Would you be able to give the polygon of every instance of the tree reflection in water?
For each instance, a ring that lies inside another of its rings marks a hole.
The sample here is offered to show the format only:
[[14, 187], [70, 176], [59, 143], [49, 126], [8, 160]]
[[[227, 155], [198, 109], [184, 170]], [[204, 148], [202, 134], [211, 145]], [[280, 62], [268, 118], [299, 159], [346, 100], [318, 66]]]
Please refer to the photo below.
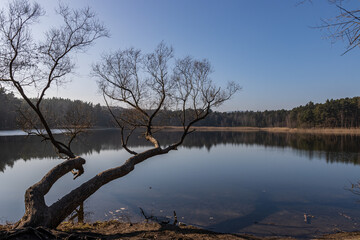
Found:
[[[255, 145], [268, 147], [285, 148], [291, 148], [295, 150], [297, 154], [313, 159], [314, 157], [324, 159], [329, 163], [341, 162], [342, 163], [350, 163], [356, 165], [360, 164], [360, 136], [352, 135], [326, 135], [304, 134], [280, 133], [272, 133], [259, 131], [249, 132], [233, 132], [229, 131], [219, 132], [212, 132], [196, 132], [190, 137], [185, 140], [183, 147], [188, 148], [205, 148], [209, 150], [214, 146], [221, 144], [230, 144], [250, 146]], [[58, 158], [50, 144], [42, 144], [39, 138], [32, 136], [6, 136], [0, 138], [0, 171], [4, 171], [6, 166], [13, 167], [15, 161], [21, 159], [26, 161], [35, 158]], [[75, 143], [73, 148], [79, 155], [90, 154], [104, 150], [121, 150], [121, 145], [119, 131], [112, 129], [106, 130], [95, 130], [82, 137]], [[169, 144], [175, 141], [181, 133], [174, 131], [162, 132], [156, 133], [162, 143]], [[139, 137], [133, 137], [130, 141], [130, 146], [137, 147], [151, 145]]]

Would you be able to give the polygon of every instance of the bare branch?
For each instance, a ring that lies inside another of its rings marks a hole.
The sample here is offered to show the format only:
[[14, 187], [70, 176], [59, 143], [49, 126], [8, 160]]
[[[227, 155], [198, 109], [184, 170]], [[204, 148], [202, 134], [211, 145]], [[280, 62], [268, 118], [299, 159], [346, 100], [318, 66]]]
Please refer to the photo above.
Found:
[[125, 125], [121, 123], [121, 121], [124, 122], [124, 120], [120, 120], [116, 117], [115, 113], [114, 113], [109, 105], [107, 100], [105, 96], [106, 95], [103, 95], [107, 108], [114, 120], [117, 124], [118, 126], [121, 130], [121, 136], [122, 146], [125, 150], [131, 154], [135, 155], [138, 154], [134, 151], [130, 150], [127, 146], [128, 141], [130, 137], [136, 128], [137, 127], [132, 127], [129, 132], [127, 136], [125, 138]]
[[325, 36], [333, 41], [337, 41], [339, 40], [343, 41], [347, 41], [346, 51], [342, 55], [347, 53], [356, 47], [360, 46], [360, 10], [349, 10], [345, 8], [342, 4], [343, 1], [339, 0], [332, 1], [328, 1], [336, 5], [340, 12], [339, 15], [331, 19], [323, 20], [323, 24], [318, 28], [323, 29], [327, 29], [329, 33]]
[[[162, 146], [153, 134], [154, 123], [154, 119], [170, 117], [172, 111], [177, 112], [180, 117], [183, 128], [183, 134], [179, 141], [168, 149], [174, 149], [182, 143], [186, 136], [191, 132], [190, 127], [204, 118], [209, 114], [212, 107], [217, 107], [227, 100], [240, 89], [238, 85], [230, 82], [225, 90], [215, 86], [209, 76], [213, 71], [210, 63], [206, 60], [195, 60], [190, 57], [173, 61], [173, 49], [161, 42], [157, 47], [153, 53], [142, 55], [141, 51], [132, 49], [124, 50], [120, 50], [112, 54], [104, 55], [101, 62], [93, 65], [93, 75], [98, 79], [98, 83], [103, 95], [123, 105], [121, 122], [117, 123], [122, 130], [126, 126], [132, 129], [143, 127], [145, 139], [152, 143], [156, 149]], [[131, 115], [136, 112], [140, 114]], [[125, 136], [121, 137], [124, 141]], [[141, 85], [141, 91], [138, 90]]]
[[[37, 3], [31, 4], [26, 0], [16, 0], [9, 3], [7, 11], [3, 10], [0, 14], [0, 82], [4, 83], [16, 89], [28, 105], [38, 119], [36, 122], [41, 124], [47, 135], [45, 138], [42, 132], [36, 131], [38, 135], [51, 142], [60, 154], [64, 154], [71, 158], [75, 157], [70, 148], [71, 142], [67, 145], [55, 139], [48, 122], [41, 107], [41, 103], [47, 91], [51, 86], [53, 82], [60, 84], [64, 79], [66, 75], [72, 71], [74, 64], [71, 60], [71, 54], [76, 52], [83, 51], [97, 39], [108, 35], [106, 28], [97, 20], [95, 14], [88, 8], [80, 10], [71, 10], [65, 6], [60, 6], [58, 13], [63, 17], [64, 25], [57, 28], [50, 29], [46, 34], [46, 40], [41, 43], [37, 43], [32, 39], [30, 29], [44, 13], [44, 12]], [[38, 91], [38, 100], [32, 101], [26, 93]], [[27, 125], [27, 129], [41, 129], [37, 126], [30, 127], [35, 121], [29, 121]]]

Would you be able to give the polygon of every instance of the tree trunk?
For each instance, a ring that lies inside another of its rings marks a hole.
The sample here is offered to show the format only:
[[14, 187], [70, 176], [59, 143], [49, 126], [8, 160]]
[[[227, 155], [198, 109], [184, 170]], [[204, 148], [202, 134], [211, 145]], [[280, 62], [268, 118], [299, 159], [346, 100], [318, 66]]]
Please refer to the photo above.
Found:
[[85, 160], [80, 157], [70, 159], [56, 166], [40, 181], [28, 189], [25, 194], [25, 213], [21, 220], [15, 224], [15, 228], [30, 227], [36, 227], [40, 226], [50, 228], [55, 228], [68, 216], [83, 202], [101, 187], [111, 181], [124, 176], [134, 170], [135, 165], [145, 160], [154, 156], [167, 153], [176, 148], [172, 146], [165, 149], [162, 149], [158, 147], [140, 153], [130, 158], [121, 166], [104, 171], [98, 174], [69, 193], [50, 206], [45, 205], [44, 196], [48, 193], [53, 184], [60, 178], [74, 169], [81, 170]]

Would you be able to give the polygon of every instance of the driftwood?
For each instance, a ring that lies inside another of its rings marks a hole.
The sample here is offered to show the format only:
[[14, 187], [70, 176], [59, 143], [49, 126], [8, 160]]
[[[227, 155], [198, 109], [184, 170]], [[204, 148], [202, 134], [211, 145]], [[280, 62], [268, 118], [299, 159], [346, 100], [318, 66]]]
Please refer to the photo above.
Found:
[[[147, 223], [150, 220], [158, 223], [162, 225], [165, 225], [170, 224], [170, 219], [166, 220], [160, 220], [162, 219], [156, 216], [151, 215], [147, 215], [144, 210], [141, 207], [139, 208], [142, 215], [145, 219]], [[174, 221], [172, 225], [176, 226], [178, 222], [177, 217], [177, 215], [175, 211], [173, 211], [174, 217]]]

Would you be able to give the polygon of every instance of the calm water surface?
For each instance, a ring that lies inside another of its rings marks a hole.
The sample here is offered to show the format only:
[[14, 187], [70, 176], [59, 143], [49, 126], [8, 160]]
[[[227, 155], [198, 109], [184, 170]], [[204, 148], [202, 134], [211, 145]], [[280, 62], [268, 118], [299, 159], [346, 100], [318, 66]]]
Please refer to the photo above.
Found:
[[[259, 235], [278, 235], [300, 237], [306, 237], [326, 233], [360, 230], [360, 197], [347, 190], [360, 179], [360, 137], [348, 136], [280, 134], [257, 132], [198, 132], [191, 135], [179, 150], [144, 162], [137, 166], [132, 173], [103, 187], [84, 203], [86, 220], [90, 221], [116, 219], [127, 221], [143, 221], [139, 206], [147, 213], [162, 219], [171, 218], [175, 209], [178, 219], [182, 222], [221, 232], [248, 233]], [[18, 132], [0, 132], [0, 223], [19, 220], [24, 212], [23, 196], [26, 189], [41, 178], [51, 168], [62, 161], [57, 159], [51, 146], [43, 143], [36, 137], [24, 137]], [[46, 202], [50, 205], [63, 195], [101, 171], [122, 164], [130, 155], [120, 147], [119, 132], [115, 130], [98, 130], [79, 140], [74, 147], [74, 152], [86, 158], [85, 174], [74, 182], [70, 173], [56, 183], [46, 197]], [[160, 143], [171, 143], [179, 135], [175, 131], [159, 135]], [[146, 149], [149, 145], [137, 138], [133, 138], [131, 145], [134, 150], [139, 151]], [[307, 214], [307, 222], [303, 217]]]

